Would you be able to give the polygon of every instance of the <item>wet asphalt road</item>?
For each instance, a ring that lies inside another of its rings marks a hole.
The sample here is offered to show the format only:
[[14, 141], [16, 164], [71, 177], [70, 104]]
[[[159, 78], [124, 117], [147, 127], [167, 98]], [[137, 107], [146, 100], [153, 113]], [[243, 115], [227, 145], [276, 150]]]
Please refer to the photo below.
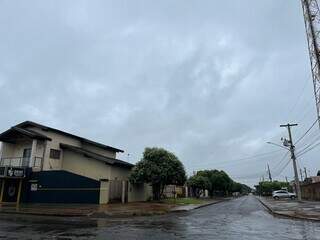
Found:
[[162, 216], [125, 218], [119, 219], [86, 219], [54, 218], [30, 216], [24, 216], [0, 215], [0, 239], [110, 239], [114, 240], [119, 239], [150, 239], [154, 240], [159, 239], [252, 239], [256, 240], [261, 239], [320, 239], [320, 223], [315, 222], [277, 218], [269, 214], [255, 197], [248, 196], [184, 213], [163, 215]]

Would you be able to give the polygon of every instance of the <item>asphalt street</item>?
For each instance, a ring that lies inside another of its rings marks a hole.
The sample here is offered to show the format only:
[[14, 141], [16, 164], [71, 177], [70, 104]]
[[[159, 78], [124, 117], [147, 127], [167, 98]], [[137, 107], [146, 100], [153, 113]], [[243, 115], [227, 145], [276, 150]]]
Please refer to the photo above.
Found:
[[0, 215], [0, 239], [110, 239], [114, 240], [119, 239], [232, 239], [275, 239], [279, 240], [286, 239], [320, 239], [320, 222], [315, 222], [280, 218], [270, 215], [255, 197], [248, 196], [213, 205], [188, 212], [148, 217], [142, 217], [99, 219], [69, 218], [46, 217], [19, 215]]

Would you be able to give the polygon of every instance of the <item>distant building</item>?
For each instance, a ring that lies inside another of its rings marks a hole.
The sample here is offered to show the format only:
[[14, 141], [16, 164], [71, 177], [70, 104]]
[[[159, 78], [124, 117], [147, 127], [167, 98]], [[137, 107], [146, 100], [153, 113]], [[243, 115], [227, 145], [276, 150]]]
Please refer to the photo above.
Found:
[[13, 127], [6, 131], [0, 134], [1, 149], [0, 156], [0, 202], [63, 203], [91, 203], [98, 204], [108, 203], [116, 201], [121, 202], [141, 201], [145, 200], [151, 196], [151, 187], [145, 184], [139, 185], [133, 185], [128, 182], [128, 177], [134, 165], [116, 158], [117, 153], [123, 152], [123, 150], [92, 141], [63, 131], [28, 121], [26, 121]]
[[301, 188], [302, 198], [308, 200], [313, 200], [320, 201], [320, 176], [313, 176], [306, 178], [304, 182], [301, 184]]
[[320, 176], [312, 176], [307, 178], [306, 177], [305, 182], [310, 183], [315, 183], [320, 182]]

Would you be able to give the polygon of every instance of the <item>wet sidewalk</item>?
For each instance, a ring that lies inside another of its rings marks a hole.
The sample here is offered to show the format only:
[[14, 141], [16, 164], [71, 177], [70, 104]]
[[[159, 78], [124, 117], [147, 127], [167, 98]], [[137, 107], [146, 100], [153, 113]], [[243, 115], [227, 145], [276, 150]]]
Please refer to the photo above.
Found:
[[166, 214], [166, 213], [173, 212], [189, 211], [195, 209], [224, 201], [224, 199], [211, 199], [201, 204], [178, 205], [165, 203], [149, 202], [139, 202], [122, 204], [120, 203], [116, 203], [99, 205], [77, 204], [21, 204], [18, 206], [10, 204], [0, 204], [0, 213], [15, 214], [27, 214], [34, 215], [53, 216], [76, 217], [89, 217], [96, 218], [115, 217], [138, 216], [146, 216]]
[[275, 200], [272, 198], [261, 197], [257, 197], [264, 206], [272, 213], [276, 215], [287, 217], [303, 219], [309, 220], [320, 221], [320, 202], [310, 201], [302, 201], [300, 202], [296, 200], [287, 199]]

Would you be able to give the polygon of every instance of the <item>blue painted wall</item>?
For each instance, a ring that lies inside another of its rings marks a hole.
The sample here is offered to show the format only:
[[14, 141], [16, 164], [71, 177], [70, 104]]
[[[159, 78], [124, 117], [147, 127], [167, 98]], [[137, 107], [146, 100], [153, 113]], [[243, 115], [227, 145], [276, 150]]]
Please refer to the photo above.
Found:
[[[31, 173], [27, 180], [26, 178], [23, 185], [22, 202], [35, 203], [83, 203], [98, 204], [100, 195], [100, 182], [92, 179], [65, 171], [44, 171], [38, 172]], [[31, 191], [31, 183], [38, 183], [38, 191]]]

